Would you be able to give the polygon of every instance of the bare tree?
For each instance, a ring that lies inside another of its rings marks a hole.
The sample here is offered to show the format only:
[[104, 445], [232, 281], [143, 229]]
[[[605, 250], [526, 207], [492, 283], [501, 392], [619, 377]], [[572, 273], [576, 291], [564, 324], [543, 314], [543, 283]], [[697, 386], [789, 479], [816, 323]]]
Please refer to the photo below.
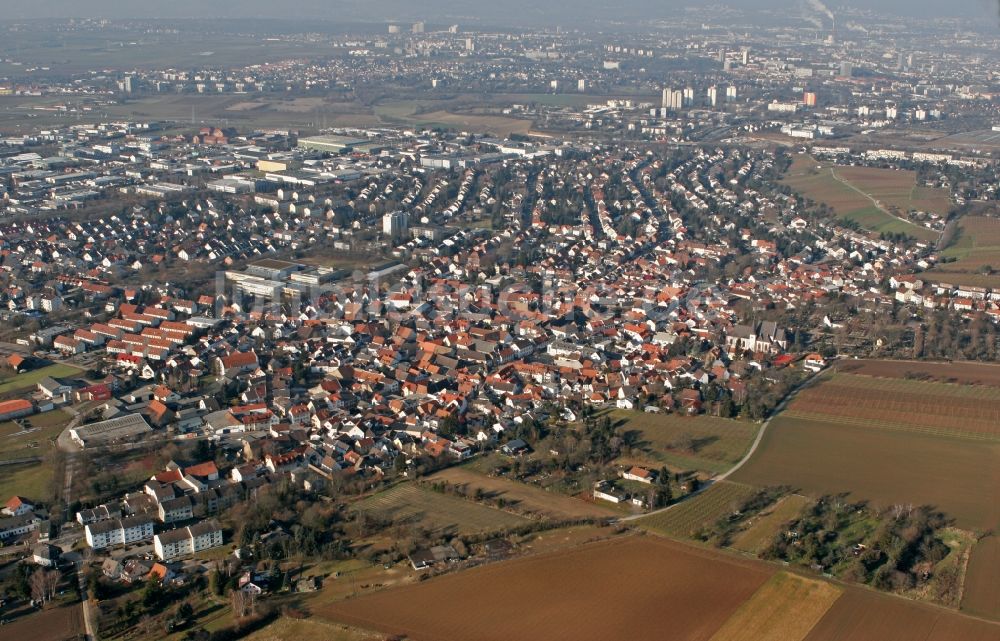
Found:
[[46, 588], [45, 571], [40, 568], [32, 573], [29, 578], [29, 583], [32, 600], [38, 602], [44, 602], [47, 594]]
[[154, 625], [154, 621], [152, 617], [148, 614], [144, 614], [140, 619], [138, 623], [138, 628], [141, 633], [148, 636], [152, 632]]
[[61, 575], [59, 571], [54, 569], [50, 569], [44, 573], [43, 579], [45, 590], [48, 600], [51, 600], [55, 597], [58, 586], [61, 579]]
[[231, 591], [231, 603], [234, 615], [237, 621], [247, 617], [253, 615], [255, 610], [256, 599], [253, 593], [239, 589]]

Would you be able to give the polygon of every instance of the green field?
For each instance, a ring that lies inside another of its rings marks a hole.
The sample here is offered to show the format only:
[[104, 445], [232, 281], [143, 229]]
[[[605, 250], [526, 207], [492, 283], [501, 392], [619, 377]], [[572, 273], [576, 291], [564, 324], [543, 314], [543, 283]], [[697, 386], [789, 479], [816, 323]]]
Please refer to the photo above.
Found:
[[50, 501], [53, 497], [53, 486], [54, 470], [52, 466], [41, 463], [31, 463], [33, 464], [0, 465], [0, 496], [4, 502], [13, 495], [20, 495], [29, 498], [46, 502]]
[[45, 377], [51, 377], [56, 378], [78, 376], [81, 372], [80, 368], [65, 364], [55, 364], [16, 375], [0, 381], [0, 395], [12, 392], [36, 387], [38, 382]]
[[408, 482], [399, 484], [356, 503], [351, 507], [352, 511], [366, 513], [398, 523], [410, 524], [441, 533], [477, 533], [514, 528], [531, 522], [527, 519], [498, 509], [484, 506], [469, 500], [435, 492]]
[[59, 435], [71, 418], [67, 413], [61, 410], [47, 412], [20, 419], [21, 425], [12, 421], [0, 423], [0, 461], [26, 458], [43, 457], [54, 447], [53, 442]]
[[993, 271], [1000, 271], [1000, 218], [985, 216], [964, 216], [959, 223], [954, 237], [948, 247], [940, 253], [942, 258], [955, 259], [954, 262], [940, 263], [930, 270], [921, 274], [921, 277], [932, 282], [945, 282], [955, 285], [977, 286], [994, 288], [1000, 286], [1000, 275]]
[[630, 456], [637, 463], [656, 466], [667, 465], [675, 470], [700, 471], [712, 474], [722, 473], [730, 468], [743, 457], [748, 450], [760, 426], [754, 423], [704, 416], [691, 417], [674, 414], [657, 414], [635, 411], [614, 410], [611, 414], [612, 419], [618, 427], [620, 433], [636, 443]]
[[701, 528], [712, 525], [720, 519], [728, 516], [739, 510], [742, 502], [751, 497], [757, 492], [756, 488], [740, 483], [722, 481], [714, 484], [699, 495], [683, 501], [668, 509], [637, 520], [638, 525], [658, 533], [677, 538], [693, 538]]
[[[934, 241], [939, 234], [927, 228], [896, 217], [905, 217], [905, 213], [911, 209], [946, 214], [949, 204], [945, 190], [931, 190], [916, 185], [914, 172], [858, 167], [842, 167], [819, 161], [807, 155], [797, 155], [783, 180], [784, 184], [804, 197], [828, 205], [838, 217], [854, 221], [862, 227], [875, 233], [904, 233], [924, 241]], [[891, 215], [879, 207], [899, 212]]]

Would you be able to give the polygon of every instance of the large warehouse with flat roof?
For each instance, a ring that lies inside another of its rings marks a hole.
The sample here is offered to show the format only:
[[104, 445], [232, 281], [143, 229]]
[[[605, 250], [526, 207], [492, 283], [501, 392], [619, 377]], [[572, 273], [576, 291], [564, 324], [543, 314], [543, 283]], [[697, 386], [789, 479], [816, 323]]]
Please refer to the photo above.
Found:
[[345, 153], [352, 150], [357, 146], [369, 143], [369, 140], [362, 138], [354, 138], [346, 136], [328, 135], [317, 136], [299, 139], [297, 145], [299, 148], [332, 153]]
[[87, 425], [77, 427], [70, 430], [70, 436], [76, 443], [82, 447], [106, 445], [111, 443], [132, 440], [153, 431], [142, 415], [138, 414], [129, 415]]

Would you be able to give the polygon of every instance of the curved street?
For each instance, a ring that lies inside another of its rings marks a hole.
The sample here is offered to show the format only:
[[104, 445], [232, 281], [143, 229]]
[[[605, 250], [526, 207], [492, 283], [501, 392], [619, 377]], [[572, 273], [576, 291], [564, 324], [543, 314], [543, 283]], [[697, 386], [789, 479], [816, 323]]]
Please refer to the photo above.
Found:
[[811, 385], [820, 378], [823, 373], [830, 367], [828, 365], [807, 380], [792, 390], [775, 408], [761, 426], [750, 448], [740, 461], [724, 473], [716, 475], [704, 483], [698, 490], [663, 508], [643, 514], [637, 514], [617, 519], [616, 522], [623, 522], [632, 521], [668, 511], [705, 491], [715, 483], [725, 480], [744, 466], [753, 456], [761, 443], [769, 425], [773, 419], [780, 415], [790, 401], [803, 389]]

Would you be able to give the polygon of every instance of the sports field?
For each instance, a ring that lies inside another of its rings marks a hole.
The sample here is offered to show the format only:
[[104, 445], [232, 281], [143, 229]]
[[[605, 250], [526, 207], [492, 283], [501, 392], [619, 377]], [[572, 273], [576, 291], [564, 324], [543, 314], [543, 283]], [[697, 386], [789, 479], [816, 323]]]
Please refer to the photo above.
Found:
[[760, 426], [754, 423], [704, 416], [691, 417], [674, 414], [658, 414], [635, 411], [614, 410], [610, 416], [626, 439], [636, 443], [631, 456], [632, 462], [658, 467], [665, 464], [676, 470], [699, 471], [715, 474], [726, 471], [739, 461], [748, 450]]
[[0, 496], [10, 497], [16, 494], [37, 500], [48, 502], [54, 498], [54, 491], [53, 480], [55, 476], [54, 466], [43, 463], [24, 463], [26, 464], [0, 465]]
[[742, 503], [756, 493], [757, 489], [748, 485], [726, 481], [717, 482], [700, 494], [690, 499], [685, 500], [668, 509], [638, 520], [637, 524], [652, 531], [675, 537], [686, 538], [693, 537], [698, 531], [739, 510]]
[[59, 409], [23, 418], [16, 421], [8, 421], [0, 424], [0, 461], [30, 458], [43, 458], [54, 446], [54, 441], [71, 419], [70, 415]]
[[912, 209], [946, 214], [949, 204], [947, 191], [926, 188], [917, 186], [915, 172], [861, 167], [845, 167], [818, 161], [810, 156], [802, 154], [795, 157], [782, 182], [794, 191], [815, 202], [826, 204], [839, 217], [857, 222], [860, 226], [873, 232], [904, 233], [924, 241], [933, 241], [940, 235], [929, 228], [904, 220], [906, 212]]
[[357, 512], [364, 512], [398, 523], [408, 523], [442, 533], [475, 533], [507, 529], [530, 523], [528, 519], [508, 512], [484, 506], [469, 500], [435, 492], [412, 483], [403, 483], [367, 498], [353, 505], [351, 509]]

